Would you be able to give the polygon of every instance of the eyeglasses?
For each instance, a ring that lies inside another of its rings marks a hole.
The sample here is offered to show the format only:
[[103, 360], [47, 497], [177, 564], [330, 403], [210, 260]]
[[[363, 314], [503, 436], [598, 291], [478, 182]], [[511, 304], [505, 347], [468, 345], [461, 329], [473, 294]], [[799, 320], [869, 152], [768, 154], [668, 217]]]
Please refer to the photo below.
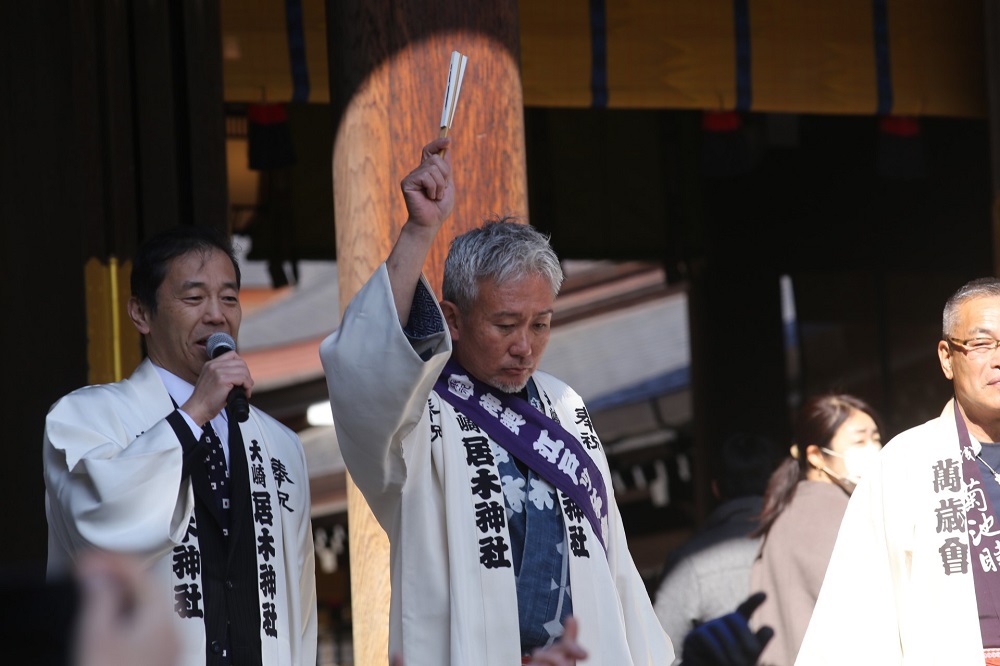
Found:
[[990, 337], [979, 337], [962, 340], [948, 337], [946, 341], [968, 353], [981, 355], [991, 352], [1000, 346], [1000, 340]]

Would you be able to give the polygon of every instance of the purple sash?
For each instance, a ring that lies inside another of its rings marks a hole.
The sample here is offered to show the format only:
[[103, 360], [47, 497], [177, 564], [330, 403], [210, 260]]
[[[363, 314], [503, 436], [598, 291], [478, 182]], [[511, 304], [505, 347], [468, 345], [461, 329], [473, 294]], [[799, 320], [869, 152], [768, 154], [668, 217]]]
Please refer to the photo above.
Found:
[[[972, 567], [984, 647], [993, 647], [997, 645], [996, 631], [1000, 628], [997, 609], [1000, 604], [1000, 573], [997, 562], [1000, 543], [996, 538], [999, 526], [995, 523], [996, 516], [988, 493], [983, 485], [984, 479], [977, 462], [977, 452], [974, 448], [964, 419], [955, 400], [955, 415], [962, 458], [963, 475], [967, 493], [964, 503]], [[991, 478], [986, 483], [995, 481]]]
[[607, 552], [608, 508], [607, 493], [601, 471], [576, 437], [555, 421], [518, 396], [497, 390], [479, 381], [453, 360], [449, 360], [435, 385], [436, 392], [457, 410], [471, 420], [497, 443], [574, 501], [591, 525], [603, 548]]

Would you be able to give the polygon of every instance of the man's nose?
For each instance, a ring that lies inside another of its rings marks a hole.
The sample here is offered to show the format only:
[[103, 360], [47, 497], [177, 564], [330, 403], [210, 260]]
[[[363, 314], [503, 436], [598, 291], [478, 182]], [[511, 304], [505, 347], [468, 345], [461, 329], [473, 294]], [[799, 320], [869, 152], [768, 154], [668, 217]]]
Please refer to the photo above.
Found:
[[224, 321], [222, 302], [218, 299], [210, 298], [206, 300], [206, 307], [204, 316], [207, 321], [214, 322]]
[[526, 329], [519, 329], [515, 335], [510, 348], [511, 355], [519, 357], [531, 356], [531, 346], [529, 336]]

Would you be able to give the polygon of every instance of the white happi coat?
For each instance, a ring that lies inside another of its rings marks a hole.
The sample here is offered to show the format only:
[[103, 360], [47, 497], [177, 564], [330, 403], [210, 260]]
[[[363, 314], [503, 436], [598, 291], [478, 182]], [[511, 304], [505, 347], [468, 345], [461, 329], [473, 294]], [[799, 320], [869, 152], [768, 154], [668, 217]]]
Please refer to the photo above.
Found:
[[[55, 402], [46, 419], [43, 457], [48, 525], [48, 576], [68, 573], [76, 556], [91, 549], [131, 553], [142, 557], [166, 591], [164, 600], [174, 608], [174, 587], [178, 581], [172, 568], [173, 551], [184, 539], [196, 505], [190, 477], [182, 477], [182, 446], [166, 417], [176, 409], [153, 364], [145, 359], [130, 378], [116, 383], [84, 387]], [[284, 568], [276, 572], [274, 604], [278, 620], [278, 639], [262, 641], [264, 666], [314, 665], [317, 634], [314, 552], [311, 524], [308, 474], [300, 441], [292, 431], [252, 406], [249, 420], [239, 425], [246, 447], [254, 440], [260, 444], [265, 461], [280, 459], [294, 483], [280, 486], [289, 494], [287, 505], [294, 510], [273, 509], [274, 548], [283, 556]], [[181, 665], [205, 664], [206, 644], [204, 625], [198, 618], [182, 618], [172, 612], [182, 643]], [[229, 456], [251, 454], [233, 448]]]
[[[948, 538], [969, 546], [966, 516], [980, 522], [962, 507], [968, 486], [962, 481], [961, 458], [953, 404], [950, 400], [939, 417], [899, 434], [887, 444], [850, 499], [824, 581], [796, 662], [803, 666], [843, 664], [982, 666], [984, 660], [970, 552], [966, 553], [964, 574], [954, 571], [961, 563], [950, 562], [946, 573], [944, 544]], [[981, 546], [997, 552], [1000, 546], [995, 536], [983, 539]], [[954, 489], [947, 487], [958, 475]]]
[[[416, 351], [401, 329], [384, 263], [351, 302], [340, 328], [322, 343], [320, 351], [328, 381], [339, 443], [350, 474], [390, 539], [391, 569], [390, 653], [403, 653], [408, 666], [511, 666], [520, 662], [519, 620], [513, 566], [488, 568], [480, 564], [482, 531], [477, 525], [474, 505], [482, 499], [470, 491], [470, 467], [453, 407], [433, 391], [434, 383], [451, 354], [451, 341], [438, 307], [441, 331]], [[569, 556], [573, 614], [579, 621], [581, 642], [588, 651], [587, 666], [665, 666], [673, 660], [672, 648], [655, 615], [648, 595], [630, 555], [615, 501], [608, 466], [600, 445], [589, 451], [603, 475], [609, 498], [609, 531], [607, 556], [587, 520], [582, 520], [589, 556]], [[549, 397], [562, 425], [579, 437], [578, 410], [585, 408], [582, 400], [569, 386], [540, 371], [533, 376], [540, 393]], [[497, 531], [507, 544], [511, 543], [505, 522]], [[498, 477], [495, 461], [489, 471]], [[422, 288], [433, 294], [422, 279]]]

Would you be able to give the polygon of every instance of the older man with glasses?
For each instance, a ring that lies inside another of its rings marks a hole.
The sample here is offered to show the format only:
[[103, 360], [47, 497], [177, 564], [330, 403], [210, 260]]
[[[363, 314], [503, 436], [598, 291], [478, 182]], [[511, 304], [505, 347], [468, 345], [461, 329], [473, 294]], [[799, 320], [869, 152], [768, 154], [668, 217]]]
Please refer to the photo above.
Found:
[[1000, 526], [995, 511], [1000, 505], [1000, 352], [1000, 278], [981, 278], [965, 284], [947, 301], [943, 314], [943, 335], [936, 348], [943, 373], [953, 384], [954, 395], [939, 417], [899, 434], [884, 447], [877, 465], [864, 477], [851, 499], [814, 612], [796, 663], [809, 665], [854, 663], [924, 665], [1000, 664]]

